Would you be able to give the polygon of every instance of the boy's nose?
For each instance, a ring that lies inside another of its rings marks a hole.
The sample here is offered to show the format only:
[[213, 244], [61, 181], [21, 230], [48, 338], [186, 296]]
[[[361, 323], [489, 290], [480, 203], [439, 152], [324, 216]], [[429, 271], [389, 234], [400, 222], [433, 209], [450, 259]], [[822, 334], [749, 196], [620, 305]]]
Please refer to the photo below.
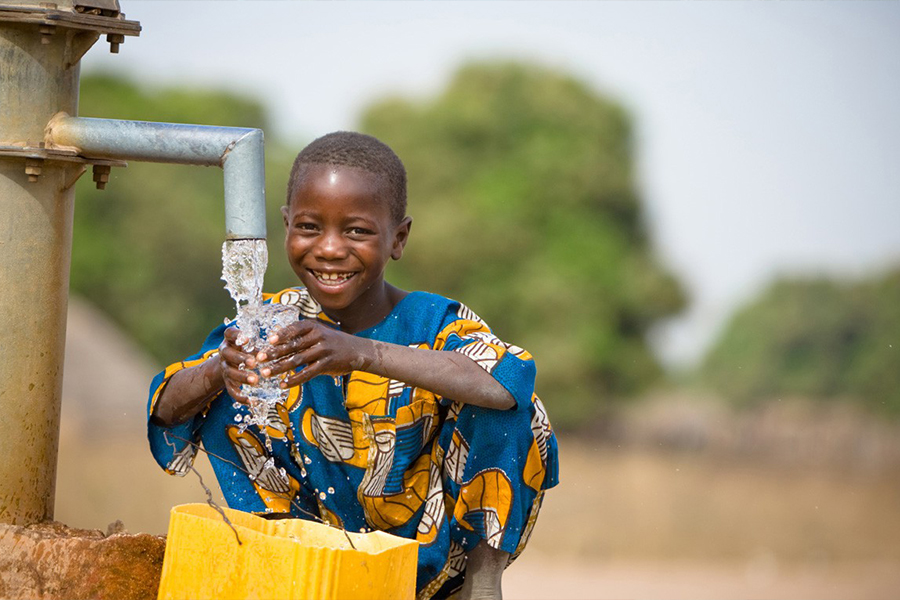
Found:
[[317, 258], [328, 260], [336, 260], [341, 259], [347, 256], [347, 249], [341, 236], [333, 233], [327, 233], [319, 238], [319, 242], [315, 248], [315, 254]]

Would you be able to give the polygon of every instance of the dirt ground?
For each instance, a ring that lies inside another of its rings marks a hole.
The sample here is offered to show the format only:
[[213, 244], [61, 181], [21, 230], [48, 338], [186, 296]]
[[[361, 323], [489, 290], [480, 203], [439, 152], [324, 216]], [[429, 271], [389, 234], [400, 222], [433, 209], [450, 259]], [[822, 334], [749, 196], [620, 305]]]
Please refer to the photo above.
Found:
[[844, 468], [773, 465], [699, 454], [663, 451], [594, 449], [582, 444], [564, 443], [561, 451], [563, 470], [561, 486], [549, 492], [530, 547], [554, 556], [562, 552], [601, 561], [650, 560], [761, 562], [796, 565], [827, 565], [887, 560], [900, 563], [900, 473], [896, 468], [866, 471]]
[[900, 471], [894, 466], [855, 468], [851, 466], [785, 464], [712, 456], [707, 453], [635, 449], [622, 450], [575, 440], [562, 439], [562, 485], [549, 492], [530, 547], [506, 573], [504, 588], [508, 599], [559, 598], [741, 599], [884, 600], [900, 597]]
[[900, 596], [900, 566], [895, 562], [871, 563], [825, 567], [778, 568], [770, 562], [750, 562], [745, 565], [717, 565], [706, 562], [626, 562], [594, 563], [573, 557], [562, 559], [526, 553], [519, 558], [521, 562], [510, 567], [504, 578], [504, 597], [508, 600], [546, 599], [567, 600], [650, 598], [657, 600], [713, 600], [736, 599], [779, 600], [890, 600]]

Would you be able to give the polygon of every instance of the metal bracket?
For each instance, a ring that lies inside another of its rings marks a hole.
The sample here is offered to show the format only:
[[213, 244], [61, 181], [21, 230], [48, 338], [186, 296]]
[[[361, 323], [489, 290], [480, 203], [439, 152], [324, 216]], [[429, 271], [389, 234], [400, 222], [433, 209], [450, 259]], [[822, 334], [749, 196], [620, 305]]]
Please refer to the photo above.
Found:
[[29, 182], [37, 182], [41, 174], [45, 161], [67, 162], [85, 165], [93, 165], [94, 173], [94, 181], [99, 189], [104, 189], [110, 175], [111, 167], [127, 167], [127, 161], [110, 159], [90, 158], [82, 156], [73, 150], [28, 146], [30, 147], [8, 146], [0, 145], [0, 157], [8, 157], [23, 158], [25, 162], [25, 173], [28, 177]]
[[[38, 24], [42, 26], [53, 27], [57, 26], [73, 29], [77, 29], [122, 36], [139, 36], [141, 29], [140, 22], [124, 19], [124, 14], [105, 10], [85, 10], [82, 6], [66, 9], [54, 3], [47, 2], [37, 6], [32, 5], [0, 4], [0, 21]], [[48, 28], [46, 35], [53, 35]]]

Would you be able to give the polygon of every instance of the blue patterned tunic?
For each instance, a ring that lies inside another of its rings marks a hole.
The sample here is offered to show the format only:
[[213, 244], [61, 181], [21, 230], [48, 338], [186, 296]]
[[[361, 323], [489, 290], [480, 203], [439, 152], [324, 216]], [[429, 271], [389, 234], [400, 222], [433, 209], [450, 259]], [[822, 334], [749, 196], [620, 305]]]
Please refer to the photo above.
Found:
[[[420, 542], [416, 588], [419, 598], [444, 597], [462, 585], [466, 553], [483, 539], [491, 546], [518, 556], [531, 533], [545, 490], [558, 483], [557, 443], [542, 403], [534, 393], [535, 365], [527, 351], [498, 340], [484, 322], [463, 304], [430, 293], [413, 292], [404, 297], [382, 322], [355, 335], [415, 348], [460, 352], [474, 360], [510, 392], [517, 406], [503, 412], [456, 402], [388, 378], [358, 371], [340, 378], [321, 375], [291, 390], [289, 398], [270, 419], [271, 452], [266, 449], [263, 436], [255, 426], [241, 432], [235, 421], [247, 411], [224, 392], [202, 413], [185, 423], [168, 428], [149, 423], [150, 447], [158, 463], [171, 474], [185, 475], [196, 453], [194, 443], [203, 443], [229, 507], [255, 513], [288, 513], [297, 518], [316, 518], [351, 531], [381, 530]], [[228, 324], [213, 330], [198, 354], [165, 368], [151, 383], [148, 415], [169, 378], [181, 369], [198, 364], [216, 353]], [[267, 302], [298, 305], [302, 316], [331, 323], [304, 288], [291, 288], [265, 298]]]

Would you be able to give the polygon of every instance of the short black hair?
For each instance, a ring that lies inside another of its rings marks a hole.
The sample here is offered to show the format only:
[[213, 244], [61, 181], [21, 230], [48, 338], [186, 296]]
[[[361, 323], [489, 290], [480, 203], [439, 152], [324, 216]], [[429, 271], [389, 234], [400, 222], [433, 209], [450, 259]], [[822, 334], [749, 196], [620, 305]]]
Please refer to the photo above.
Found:
[[400, 159], [389, 146], [372, 136], [356, 132], [338, 131], [327, 134], [316, 139], [299, 152], [293, 164], [288, 184], [287, 201], [289, 205], [295, 189], [304, 175], [304, 167], [315, 164], [324, 164], [359, 168], [383, 178], [389, 194], [391, 218], [398, 224], [406, 215], [407, 199], [407, 179], [405, 167]]

